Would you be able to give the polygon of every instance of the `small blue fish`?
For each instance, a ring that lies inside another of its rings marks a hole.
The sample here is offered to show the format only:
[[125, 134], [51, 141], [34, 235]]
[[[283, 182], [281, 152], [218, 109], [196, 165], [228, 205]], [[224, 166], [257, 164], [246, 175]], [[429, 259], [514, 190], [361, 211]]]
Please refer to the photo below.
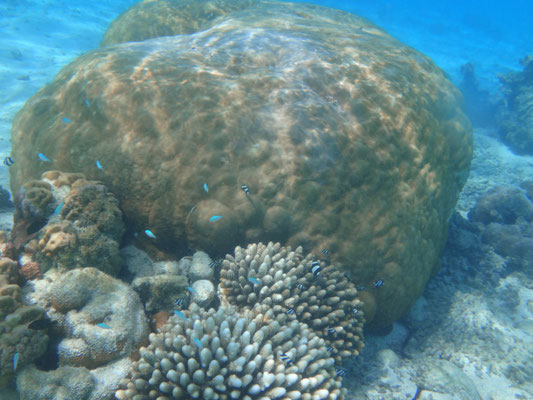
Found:
[[326, 249], [322, 249], [322, 250], [321, 252], [326, 255], [329, 255], [330, 253], [330, 251]]
[[203, 346], [201, 342], [198, 338], [193, 338], [194, 343], [201, 349]]
[[144, 232], [146, 235], [147, 236], [153, 239], [156, 239], [156, 235], [154, 235], [151, 231], [147, 229], [147, 230], [144, 231]]
[[190, 286], [189, 287], [188, 285], [187, 290], [192, 294], [196, 293], [196, 290]]
[[187, 319], [187, 318], [182, 312], [178, 310], [175, 310], [173, 311], [175, 315], [182, 319], [186, 321]]
[[4, 165], [8, 166], [8, 167], [14, 164], [14, 159], [13, 161], [12, 157], [8, 156], [9, 157], [5, 157], [4, 162], [3, 160]]
[[380, 279], [378, 280], [373, 283], [374, 287], [378, 288], [382, 286], [384, 284], [383, 280]]
[[247, 279], [251, 282], [251, 283], [259, 285], [261, 284], [259, 280], [255, 278], [254, 278], [251, 277]]
[[243, 184], [242, 183], [241, 188], [245, 193], [247, 195], [251, 194], [250, 193], [249, 189], [246, 185]]
[[38, 153], [38, 158], [42, 161], [46, 162], [50, 162], [52, 161], [43, 154], [42, 153]]
[[204, 183], [203, 186], [204, 191], [207, 193], [209, 192], [209, 189], [207, 183]]
[[57, 216], [58, 215], [60, 214], [64, 206], [64, 201], [62, 201], [62, 202], [58, 204], [53, 213], [53, 214]]
[[71, 120], [69, 118], [65, 117], [63, 117], [61, 121], [66, 124], [72, 123], [71, 122]]
[[99, 327], [105, 329], [113, 329], [110, 326], [104, 323], [97, 323], [99, 324], [95, 324]]
[[100, 160], [96, 160], [96, 165], [98, 169], [102, 170], [104, 169], [100, 162], [98, 161]]
[[13, 357], [13, 371], [16, 371], [18, 365], [19, 359], [19, 354], [20, 353], [16, 352]]
[[212, 216], [209, 221], [212, 222], [214, 222], [219, 220], [224, 216], [214, 215], [216, 216]]
[[90, 103], [88, 99], [85, 99], [85, 104], [88, 106], [86, 107], [90, 107]]
[[358, 291], [362, 291], [366, 289], [366, 286], [364, 285], [362, 285], [356, 288]]

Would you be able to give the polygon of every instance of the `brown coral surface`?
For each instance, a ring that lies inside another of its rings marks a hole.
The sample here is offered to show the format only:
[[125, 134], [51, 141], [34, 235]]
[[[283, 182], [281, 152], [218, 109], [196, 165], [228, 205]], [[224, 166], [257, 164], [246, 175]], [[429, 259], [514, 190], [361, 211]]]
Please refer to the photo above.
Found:
[[[222, 17], [209, 27], [190, 35], [180, 35], [103, 47], [81, 56], [65, 68], [26, 104], [15, 119], [12, 132], [13, 156], [19, 161], [9, 169], [14, 193], [29, 178], [38, 177], [46, 165], [36, 155], [43, 151], [57, 168], [84, 173], [90, 179], [98, 178], [118, 196], [126, 219], [141, 232], [148, 228], [157, 236], [156, 244], [180, 251], [191, 246], [217, 255], [251, 242], [277, 241], [317, 253], [328, 248], [332, 261], [342, 266], [357, 285], [365, 284], [365, 316], [375, 327], [385, 326], [407, 312], [434, 271], [446, 238], [447, 222], [468, 173], [472, 148], [471, 127], [459, 107], [459, 93], [428, 58], [399, 42], [368, 21], [348, 13], [311, 5], [263, 2]], [[371, 284], [380, 278], [385, 283], [377, 289]]]

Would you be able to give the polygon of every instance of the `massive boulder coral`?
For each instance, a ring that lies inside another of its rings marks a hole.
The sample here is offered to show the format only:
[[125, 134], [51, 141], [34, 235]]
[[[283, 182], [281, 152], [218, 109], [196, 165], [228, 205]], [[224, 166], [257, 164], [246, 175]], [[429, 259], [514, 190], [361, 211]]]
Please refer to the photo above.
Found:
[[290, 321], [285, 314], [275, 316], [272, 310], [262, 313], [240, 315], [230, 308], [220, 307], [216, 312], [213, 308], [206, 312], [192, 304], [190, 312], [170, 317], [159, 333], [150, 335], [150, 345], [140, 350], [140, 360], [135, 362], [131, 377], [115, 395], [119, 400], [143, 398], [173, 399], [239, 399], [246, 400], [259, 399], [263, 400], [283, 398], [292, 399], [343, 399], [344, 392], [334, 368], [334, 360], [329, 355], [324, 341], [313, 334], [307, 326], [294, 320]]
[[[436, 268], [446, 239], [447, 223], [468, 173], [472, 149], [471, 127], [460, 108], [460, 94], [428, 58], [395, 40], [370, 22], [351, 14], [312, 5], [271, 2], [259, 2], [216, 19], [206, 28], [193, 33], [103, 47], [84, 54], [63, 69], [52, 82], [31, 98], [15, 118], [12, 131], [13, 155], [19, 161], [10, 168], [12, 189], [15, 193], [27, 179], [38, 177], [46, 166], [36, 155], [43, 151], [57, 167], [84, 173], [88, 178], [101, 180], [120, 200], [127, 222], [137, 231], [152, 230], [157, 246], [179, 252], [194, 248], [221, 255], [244, 243], [277, 241], [317, 253], [328, 248], [332, 261], [342, 266], [355, 283], [372, 287], [360, 295], [368, 306], [366, 317], [373, 327], [386, 326], [407, 312]], [[376, 291], [370, 283], [382, 279], [385, 284]]]
[[147, 323], [142, 305], [136, 293], [122, 282], [94, 268], [87, 267], [60, 273], [53, 269], [45, 274], [43, 278], [31, 282], [32, 291], [26, 294], [27, 299], [44, 307], [52, 320], [56, 322], [62, 332], [63, 339], [58, 344], [59, 365], [93, 368], [99, 367], [111, 361], [127, 357], [142, 344], [147, 335]]
[[44, 317], [45, 309], [35, 305], [26, 306], [22, 304], [21, 290], [17, 283], [18, 279], [17, 271], [18, 267], [17, 263], [7, 258], [0, 258], [0, 387], [8, 385], [14, 378], [16, 373], [25, 366], [31, 364], [45, 353], [49, 340], [46, 330], [32, 329], [31, 323]]
[[338, 363], [344, 358], [357, 355], [363, 346], [363, 327], [362, 304], [356, 297], [357, 291], [353, 284], [334, 266], [318, 262], [311, 254], [304, 257], [301, 246], [294, 251], [279, 244], [270, 243], [266, 246], [260, 243], [249, 245], [245, 250], [237, 246], [234, 256], [227, 255], [220, 272], [221, 301], [242, 309], [270, 310], [276, 314], [286, 314], [290, 321], [294, 319], [307, 324], [315, 334], [323, 338]]

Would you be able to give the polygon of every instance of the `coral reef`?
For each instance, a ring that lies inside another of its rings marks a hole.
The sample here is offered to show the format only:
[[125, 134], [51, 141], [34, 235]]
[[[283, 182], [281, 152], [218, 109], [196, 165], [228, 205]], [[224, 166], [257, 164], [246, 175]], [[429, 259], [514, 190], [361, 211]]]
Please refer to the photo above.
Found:
[[86, 180], [81, 174], [74, 174], [55, 171], [48, 171], [42, 175], [41, 180], [34, 180], [26, 183], [16, 197], [15, 223], [11, 240], [13, 248], [24, 255], [22, 263], [37, 262], [41, 273], [51, 268], [71, 269], [79, 267], [94, 267], [112, 275], [116, 275], [121, 265], [119, 245], [124, 229], [121, 212], [116, 198], [99, 182]]
[[11, 200], [9, 191], [0, 185], [0, 210], [9, 209], [13, 208], [14, 204]]
[[220, 273], [221, 301], [242, 309], [271, 310], [276, 314], [286, 314], [290, 321], [294, 319], [307, 324], [313, 332], [325, 340], [337, 362], [359, 353], [363, 346], [363, 325], [364, 321], [361, 302], [356, 296], [357, 292], [355, 286], [333, 265], [326, 266], [322, 261], [319, 272], [313, 273], [313, 267], [315, 260], [312, 255], [304, 257], [301, 246], [294, 251], [289, 247], [282, 247], [279, 243], [264, 245], [260, 243], [250, 245], [245, 249], [237, 247], [233, 256], [227, 254]]
[[267, 313], [247, 314], [242, 316], [227, 308], [205, 311], [193, 304], [190, 311], [181, 316], [172, 316], [159, 334], [151, 333], [149, 346], [140, 350], [140, 360], [135, 362], [131, 377], [116, 394], [117, 399], [157, 398], [162, 399], [178, 398], [209, 399], [275, 399], [280, 398], [297, 399], [343, 399], [343, 391], [340, 386], [340, 377], [335, 374], [333, 359], [329, 355], [324, 340], [314, 335], [306, 325], [290, 319], [284, 314], [275, 315], [271, 309]]
[[254, 0], [187, 0], [183, 1], [167, 0], [160, 1], [144, 0], [132, 6], [111, 23], [102, 40], [101, 46], [116, 44], [124, 42], [139, 41], [164, 36], [171, 36], [183, 34], [189, 34], [210, 28], [214, 23], [218, 22], [229, 13], [246, 8], [258, 2]]
[[519, 61], [523, 67], [523, 71], [519, 72], [511, 72], [499, 77], [501, 84], [501, 90], [504, 96], [504, 102], [498, 117], [499, 133], [505, 143], [516, 153], [533, 155], [533, 55], [528, 55]]
[[[468, 214], [468, 218], [476, 227], [480, 233], [483, 243], [490, 245], [496, 253], [507, 258], [515, 267], [533, 276], [533, 203], [524, 190], [513, 187], [497, 187], [490, 190], [479, 198], [475, 206]], [[530, 185], [526, 181], [524, 186]]]
[[[128, 226], [137, 233], [149, 229], [157, 239], [139, 238], [183, 256], [190, 247], [215, 255], [228, 253], [237, 245], [275, 241], [316, 253], [329, 249], [331, 261], [342, 267], [357, 286], [383, 280], [384, 286], [364, 292], [365, 303], [371, 305], [365, 316], [373, 328], [387, 326], [407, 312], [436, 270], [446, 240], [447, 223], [468, 173], [472, 149], [471, 127], [460, 106], [461, 94], [430, 59], [394, 39], [380, 28], [353, 14], [313, 5], [276, 2], [240, 2], [246, 6], [215, 18], [192, 35], [177, 35], [102, 47], [82, 55], [60, 71], [54, 80], [31, 98], [13, 120], [12, 155], [18, 162], [9, 168], [13, 194], [28, 180], [38, 178], [47, 165], [34, 155], [42, 151], [54, 164], [103, 182], [118, 197]], [[187, 6], [201, 8], [223, 3], [178, 1], [171, 3], [187, 16]], [[156, 12], [156, 1], [142, 4], [147, 13]], [[147, 28], [158, 34], [156, 22]]]
[[0, 258], [0, 387], [6, 386], [14, 379], [15, 373], [25, 366], [30, 364], [43, 355], [48, 344], [48, 337], [46, 331], [29, 328], [31, 322], [43, 318], [45, 314], [44, 309], [38, 306], [27, 306], [22, 304], [21, 290], [17, 283], [18, 279], [17, 271], [18, 267], [17, 263], [7, 258]]
[[63, 338], [58, 346], [58, 352], [60, 365], [81, 366], [92, 369], [102, 366], [110, 361], [129, 356], [143, 341], [147, 335], [147, 325], [142, 305], [136, 293], [125, 284], [94, 268], [89, 267], [60, 273], [52, 269], [44, 275], [42, 279], [32, 281], [33, 292], [26, 293], [26, 298], [46, 308], [49, 316], [61, 329]]

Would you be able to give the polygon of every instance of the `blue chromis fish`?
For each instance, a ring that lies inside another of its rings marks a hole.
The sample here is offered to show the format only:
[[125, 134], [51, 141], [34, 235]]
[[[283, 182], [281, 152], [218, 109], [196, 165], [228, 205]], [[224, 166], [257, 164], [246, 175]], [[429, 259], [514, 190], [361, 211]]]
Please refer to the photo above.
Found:
[[110, 326], [104, 323], [97, 323], [96, 325], [101, 328], [104, 329], [113, 329]]
[[194, 343], [201, 349], [203, 346], [201, 342], [198, 338], [193, 338]]
[[193, 287], [189, 286], [188, 285], [187, 290], [192, 294], [196, 293], [196, 291]]
[[210, 222], [214, 222], [219, 220], [224, 216], [215, 215], [213, 216], [209, 219]]
[[85, 104], [88, 106], [86, 107], [90, 107], [90, 103], [88, 99], [85, 99]]
[[99, 161], [100, 160], [96, 160], [96, 165], [98, 169], [102, 170], [104, 169], [102, 165]]
[[173, 313], [180, 318], [186, 321], [187, 319], [187, 318], [182, 312], [178, 310], [174, 310]]
[[3, 164], [9, 167], [10, 166], [14, 164], [14, 161], [12, 157], [8, 156], [9, 157], [5, 157], [3, 161]]
[[38, 153], [38, 158], [42, 161], [47, 162], [51, 162], [51, 160], [43, 154], [42, 153]]
[[247, 279], [251, 282], [251, 283], [259, 285], [261, 284], [259, 280], [255, 278], [251, 277]]
[[245, 193], [247, 195], [251, 194], [250, 193], [249, 189], [246, 185], [243, 184], [242, 183], [241, 188]]
[[207, 193], [209, 192], [209, 189], [207, 183], [204, 183], [203, 186], [204, 191]]
[[62, 120], [63, 123], [67, 124], [71, 123], [71, 120], [69, 118], [65, 117], [63, 117]]
[[62, 201], [62, 202], [58, 204], [53, 213], [53, 214], [57, 216], [58, 215], [60, 214], [64, 206], [64, 201]]
[[16, 352], [13, 357], [13, 371], [16, 371], [18, 365], [19, 359], [19, 354], [20, 353]]
[[144, 231], [144, 232], [146, 235], [147, 236], [153, 239], [156, 239], [156, 235], [151, 232], [151, 231], [147, 229], [147, 230]]

